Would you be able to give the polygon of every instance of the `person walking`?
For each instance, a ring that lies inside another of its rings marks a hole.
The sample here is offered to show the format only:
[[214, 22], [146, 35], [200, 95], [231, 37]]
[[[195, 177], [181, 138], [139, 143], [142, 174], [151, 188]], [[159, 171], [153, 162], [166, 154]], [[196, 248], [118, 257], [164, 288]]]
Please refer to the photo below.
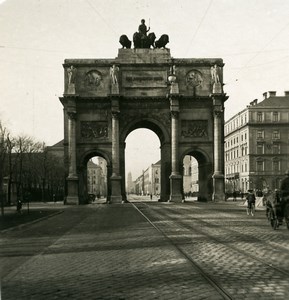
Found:
[[285, 173], [286, 177], [281, 181], [281, 185], [280, 189], [281, 193], [281, 197], [284, 198], [288, 196], [289, 196], [289, 171], [288, 169]]
[[237, 193], [234, 189], [233, 194], [233, 201], [236, 201], [237, 195]]
[[250, 215], [254, 216], [255, 208], [256, 197], [255, 196], [252, 189], [249, 189], [248, 192], [248, 194], [246, 198], [247, 202], [247, 215], [252, 214]]
[[18, 199], [17, 202], [17, 212], [18, 214], [22, 214], [22, 203], [20, 199]]

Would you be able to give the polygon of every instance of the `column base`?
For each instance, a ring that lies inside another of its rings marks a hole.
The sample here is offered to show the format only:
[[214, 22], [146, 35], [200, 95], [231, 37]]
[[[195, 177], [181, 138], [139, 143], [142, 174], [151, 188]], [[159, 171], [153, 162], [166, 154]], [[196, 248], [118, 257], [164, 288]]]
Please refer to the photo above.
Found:
[[111, 183], [111, 192], [110, 203], [122, 203], [121, 186], [121, 181], [122, 177], [117, 175], [113, 175], [110, 177]]
[[182, 176], [180, 175], [176, 175], [174, 174], [170, 175], [170, 196], [169, 201], [172, 202], [182, 202], [183, 198], [181, 191], [181, 182]]
[[67, 195], [66, 199], [65, 204], [72, 205], [77, 205], [79, 204], [78, 187], [78, 177], [76, 176], [69, 176], [67, 179]]
[[67, 196], [64, 204], [73, 205], [78, 205], [79, 203], [79, 197], [77, 196]]
[[224, 175], [219, 173], [216, 173], [212, 176], [213, 180], [213, 191], [212, 200], [215, 201], [225, 201], [225, 196], [224, 187], [225, 189], [224, 180]]

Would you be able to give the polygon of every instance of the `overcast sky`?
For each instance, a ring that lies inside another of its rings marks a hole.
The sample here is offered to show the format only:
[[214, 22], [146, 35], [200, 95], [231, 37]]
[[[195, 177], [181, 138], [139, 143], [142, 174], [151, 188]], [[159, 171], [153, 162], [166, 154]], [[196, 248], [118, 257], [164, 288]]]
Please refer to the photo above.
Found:
[[[63, 118], [62, 105], [57, 98], [63, 94], [64, 76], [62, 65], [65, 58], [116, 58], [120, 46], [118, 39], [122, 33], [131, 38], [143, 17], [157, 37], [166, 32], [170, 37], [170, 42], [167, 46], [171, 51], [171, 55], [176, 58], [198, 58], [221, 57], [224, 61], [224, 90], [230, 98], [225, 104], [226, 120], [247, 106], [255, 97], [261, 101], [263, 92], [271, 90], [277, 91], [277, 95], [283, 95], [285, 90], [289, 90], [289, 0], [283, 0], [159, 0], [36, 0], [0, 0], [0, 90], [1, 96], [0, 117], [2, 121], [14, 134], [28, 134], [50, 146], [63, 138]], [[132, 170], [134, 179], [139, 171], [159, 159], [159, 140], [152, 132], [152, 137], [144, 130], [139, 130], [142, 134], [131, 133], [127, 140], [127, 154], [131, 159], [126, 171]], [[144, 147], [147, 153], [154, 151], [156, 156], [145, 162]], [[130, 148], [137, 149], [137, 158]]]

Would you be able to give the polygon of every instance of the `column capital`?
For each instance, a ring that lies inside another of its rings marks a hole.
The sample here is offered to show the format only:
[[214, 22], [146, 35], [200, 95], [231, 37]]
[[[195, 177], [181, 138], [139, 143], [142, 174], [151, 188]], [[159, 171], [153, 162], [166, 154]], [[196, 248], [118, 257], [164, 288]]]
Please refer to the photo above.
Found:
[[179, 111], [174, 110], [170, 112], [172, 113], [171, 114], [172, 118], [173, 118], [177, 119], [179, 116]]
[[76, 120], [77, 117], [77, 113], [74, 111], [69, 111], [68, 110], [67, 115], [70, 120]]
[[120, 111], [112, 111], [111, 114], [112, 114], [112, 118], [116, 120], [119, 118]]
[[211, 96], [210, 97], [213, 101], [213, 105], [223, 105], [223, 103], [230, 97], [225, 94], [227, 93], [221, 93], [217, 94], [213, 93], [209, 95]]
[[214, 111], [214, 116], [218, 118], [221, 118], [223, 114], [223, 110], [220, 108], [215, 108]]

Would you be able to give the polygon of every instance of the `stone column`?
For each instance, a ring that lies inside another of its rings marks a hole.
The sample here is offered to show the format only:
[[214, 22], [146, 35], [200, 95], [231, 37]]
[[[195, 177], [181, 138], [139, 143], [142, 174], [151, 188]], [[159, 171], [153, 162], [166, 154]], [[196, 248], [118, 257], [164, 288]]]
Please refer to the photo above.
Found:
[[68, 118], [68, 153], [69, 173], [67, 179], [67, 186], [68, 190], [66, 202], [68, 204], [78, 204], [79, 202], [78, 191], [78, 179], [76, 165], [76, 112], [74, 111], [69, 111], [67, 112]]
[[179, 128], [179, 101], [178, 97], [170, 96], [171, 122], [171, 164], [170, 187], [170, 201], [178, 202], [182, 202], [182, 192], [181, 194], [182, 186], [181, 188], [182, 181], [182, 177], [179, 172], [179, 155], [178, 150], [179, 144], [178, 140]]
[[120, 166], [119, 157], [119, 120], [118, 118], [119, 112], [112, 112], [112, 159], [113, 171], [112, 176], [119, 176], [119, 164]]
[[222, 165], [223, 161], [222, 155], [224, 155], [222, 146], [223, 140], [223, 131], [224, 129], [222, 125], [223, 124], [224, 112], [223, 106], [224, 98], [224, 94], [218, 95], [213, 95], [213, 103], [214, 125], [214, 163], [213, 186], [213, 201], [221, 201], [225, 200], [225, 189], [223, 169], [224, 169]]
[[111, 136], [112, 142], [112, 175], [110, 179], [111, 181], [111, 202], [114, 203], [122, 203], [121, 186], [120, 166], [119, 143], [119, 98], [114, 98], [116, 99], [112, 99], [112, 138]]
[[172, 171], [171, 175], [179, 175], [178, 160], [178, 130], [179, 126], [178, 122], [179, 112], [177, 111], [172, 111], [171, 114], [171, 151], [172, 155], [171, 159], [172, 167]]

